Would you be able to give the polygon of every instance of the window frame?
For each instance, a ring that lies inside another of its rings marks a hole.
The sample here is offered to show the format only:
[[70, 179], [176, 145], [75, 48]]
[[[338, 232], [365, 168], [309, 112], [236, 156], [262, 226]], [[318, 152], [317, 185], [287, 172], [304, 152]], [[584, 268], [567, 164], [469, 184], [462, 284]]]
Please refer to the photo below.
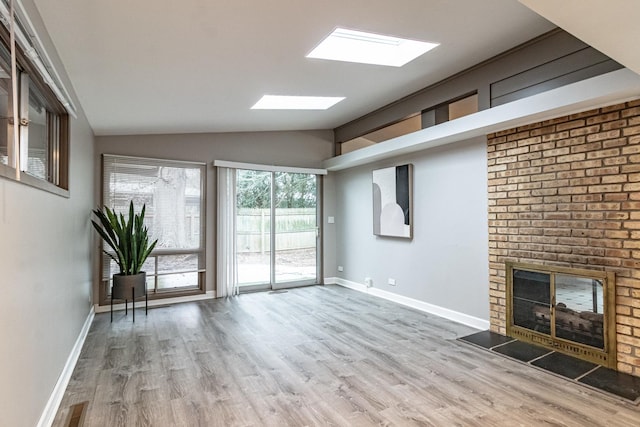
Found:
[[[147, 281], [151, 276], [155, 282], [154, 289], [148, 289], [148, 300], [154, 300], [187, 296], [200, 295], [206, 293], [206, 214], [207, 194], [206, 190], [207, 182], [207, 164], [202, 162], [187, 161], [112, 154], [101, 153], [100, 186], [100, 203], [103, 207], [108, 196], [105, 191], [105, 158], [108, 157], [124, 159], [139, 160], [146, 164], [157, 161], [159, 166], [175, 166], [182, 167], [190, 165], [201, 169], [200, 179], [200, 230], [199, 247], [191, 249], [168, 249], [164, 248], [154, 249], [149, 256], [146, 262], [154, 261], [154, 271], [147, 273]], [[158, 272], [158, 258], [163, 256], [180, 255], [187, 255], [196, 254], [202, 259], [202, 265], [195, 270], [179, 270], [171, 272]], [[102, 306], [111, 304], [109, 284], [112, 279], [104, 275], [107, 260], [102, 251], [105, 246], [104, 240], [100, 239], [99, 246], [100, 251], [99, 258], [99, 269], [97, 273], [97, 281], [99, 285], [98, 298], [98, 304]], [[198, 273], [198, 285], [173, 289], [162, 289], [158, 287], [159, 277], [166, 275], [183, 273]]]
[[[69, 113], [59, 100], [20, 46], [16, 42], [15, 47], [17, 76], [10, 76], [17, 79], [18, 91], [18, 107], [20, 127], [17, 141], [12, 138], [7, 140], [8, 152], [28, 153], [28, 119], [22, 113], [29, 108], [28, 102], [29, 94], [24, 92], [33, 86], [45, 101], [47, 114], [51, 113], [56, 118], [55, 136], [47, 130], [47, 156], [49, 160], [47, 179], [42, 179], [31, 174], [24, 167], [27, 160], [20, 155], [20, 166], [15, 155], [9, 155], [10, 162], [14, 164], [0, 164], [0, 176], [33, 187], [64, 197], [70, 197], [69, 184], [70, 143], [69, 120]], [[0, 25], [0, 41], [9, 52], [11, 51], [11, 40], [9, 31], [4, 25]], [[10, 119], [15, 123], [15, 117]], [[22, 101], [27, 100], [27, 105]], [[9, 124], [8, 129], [12, 129]]]

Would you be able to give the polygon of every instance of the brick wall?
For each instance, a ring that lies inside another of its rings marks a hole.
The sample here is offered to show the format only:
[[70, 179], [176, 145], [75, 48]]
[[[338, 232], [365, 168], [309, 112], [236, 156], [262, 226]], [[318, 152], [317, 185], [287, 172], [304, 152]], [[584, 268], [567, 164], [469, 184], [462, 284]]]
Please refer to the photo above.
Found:
[[525, 126], [488, 135], [489, 250], [490, 288], [490, 318], [492, 330], [505, 334], [505, 261], [529, 262], [570, 267], [612, 271], [616, 273], [617, 370], [640, 376], [640, 99]]

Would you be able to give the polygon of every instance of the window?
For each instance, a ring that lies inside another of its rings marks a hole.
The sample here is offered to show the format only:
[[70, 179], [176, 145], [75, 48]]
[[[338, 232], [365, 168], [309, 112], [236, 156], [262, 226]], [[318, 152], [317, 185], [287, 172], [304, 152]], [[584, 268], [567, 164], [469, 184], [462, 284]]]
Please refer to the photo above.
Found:
[[8, 143], [13, 139], [11, 123], [13, 114], [12, 109], [11, 95], [12, 91], [10, 57], [9, 53], [4, 46], [0, 44], [0, 164], [7, 165], [13, 164], [10, 158], [11, 154], [9, 150], [13, 145]]
[[471, 114], [478, 111], [478, 95], [475, 93], [470, 95], [465, 95], [446, 102], [437, 106], [418, 112], [398, 121], [384, 126], [376, 130], [355, 138], [338, 144], [338, 154], [344, 154], [394, 138], [411, 133]]
[[478, 95], [474, 93], [475, 94], [467, 95], [454, 99], [442, 104], [422, 112], [422, 127], [425, 128], [440, 124], [452, 120], [477, 112], [478, 112]]
[[364, 135], [342, 143], [341, 146], [341, 154], [345, 154], [352, 151], [372, 145], [403, 135], [415, 132], [422, 129], [422, 122], [421, 115], [417, 113], [400, 121], [386, 126], [382, 128]]
[[[16, 45], [16, 73], [11, 72], [11, 53], [9, 32], [0, 25], [0, 175], [61, 195], [68, 195], [68, 113], [49, 85], [45, 83], [36, 65], [29, 60], [20, 47]], [[12, 76], [15, 76], [17, 97], [13, 97], [14, 92]], [[14, 100], [17, 114], [17, 119], [14, 119]], [[18, 131], [13, 130], [15, 121], [18, 125]], [[51, 80], [49, 75], [47, 81]]]
[[[142, 268], [147, 274], [147, 288], [151, 297], [204, 292], [205, 257], [204, 244], [204, 208], [205, 164], [109, 155], [103, 155], [103, 205], [113, 208], [117, 212], [126, 213], [131, 200], [138, 211], [146, 204], [145, 223], [149, 229], [150, 239], [158, 239], [158, 244]], [[112, 275], [119, 270], [111, 259], [103, 254], [100, 299], [105, 304], [110, 293]]]

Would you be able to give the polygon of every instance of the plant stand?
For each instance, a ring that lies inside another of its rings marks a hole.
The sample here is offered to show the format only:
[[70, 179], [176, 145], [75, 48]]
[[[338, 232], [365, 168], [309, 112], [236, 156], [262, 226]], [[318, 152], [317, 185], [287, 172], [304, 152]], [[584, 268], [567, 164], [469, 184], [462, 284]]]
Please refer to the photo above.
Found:
[[128, 304], [129, 296], [131, 297], [132, 305], [132, 319], [135, 323], [135, 305], [136, 297], [140, 298], [143, 294], [145, 298], [145, 315], [148, 315], [148, 294], [146, 288], [146, 272], [142, 272], [136, 275], [125, 275], [115, 274], [113, 277], [113, 286], [111, 294], [111, 322], [113, 322], [113, 303], [114, 299], [125, 300], [125, 316], [128, 316]]

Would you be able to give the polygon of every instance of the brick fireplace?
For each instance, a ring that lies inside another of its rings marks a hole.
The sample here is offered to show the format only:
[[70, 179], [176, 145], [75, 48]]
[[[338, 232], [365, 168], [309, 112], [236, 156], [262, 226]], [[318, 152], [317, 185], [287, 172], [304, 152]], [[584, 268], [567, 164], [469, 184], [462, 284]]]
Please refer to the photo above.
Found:
[[489, 253], [490, 292], [490, 314], [491, 330], [506, 334], [506, 290], [505, 261], [611, 272], [615, 274], [615, 317], [617, 361], [616, 368], [620, 371], [640, 376], [640, 99], [528, 125], [488, 135]]

